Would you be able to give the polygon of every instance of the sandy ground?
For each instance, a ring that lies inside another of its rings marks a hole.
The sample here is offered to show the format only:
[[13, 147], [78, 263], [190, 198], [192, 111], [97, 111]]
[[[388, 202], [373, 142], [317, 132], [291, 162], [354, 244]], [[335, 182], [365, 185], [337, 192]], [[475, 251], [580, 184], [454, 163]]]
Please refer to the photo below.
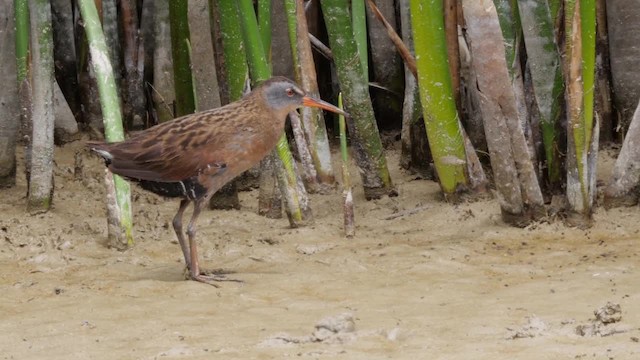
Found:
[[[29, 216], [24, 213], [25, 184], [0, 192], [0, 359], [169, 359], [174, 358], [261, 359], [640, 359], [640, 288], [639, 251], [640, 209], [597, 210], [595, 227], [587, 231], [569, 228], [557, 222], [536, 224], [521, 230], [501, 224], [496, 200], [452, 206], [438, 202], [438, 187], [434, 182], [415, 180], [397, 169], [397, 153], [388, 157], [400, 197], [365, 202], [361, 190], [356, 191], [357, 237], [349, 240], [342, 236], [339, 194], [313, 197], [315, 226], [289, 230], [287, 220], [271, 220], [256, 216], [257, 192], [241, 193], [242, 211], [209, 211], [201, 217], [199, 232], [201, 261], [205, 266], [229, 270], [244, 283], [222, 283], [220, 288], [183, 280], [182, 256], [169, 223], [178, 204], [136, 190], [134, 207], [137, 245], [125, 253], [107, 248], [101, 164], [94, 157], [85, 161], [84, 180], [73, 180], [73, 154], [83, 145], [80, 141], [57, 150], [55, 208], [47, 214]], [[390, 220], [384, 217], [418, 207], [420, 211]], [[612, 162], [604, 156], [603, 174]]]

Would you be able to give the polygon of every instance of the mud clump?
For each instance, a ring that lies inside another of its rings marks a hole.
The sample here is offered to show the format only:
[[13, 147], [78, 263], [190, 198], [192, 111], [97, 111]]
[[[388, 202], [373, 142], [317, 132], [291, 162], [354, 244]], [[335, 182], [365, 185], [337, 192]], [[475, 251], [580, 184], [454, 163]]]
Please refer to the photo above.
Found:
[[622, 319], [622, 310], [620, 304], [608, 302], [605, 305], [600, 307], [594, 311], [595, 319], [591, 319], [590, 323], [576, 326], [576, 334], [586, 337], [601, 336], [601, 337], [608, 336], [629, 331], [630, 330], [622, 327], [618, 324]]

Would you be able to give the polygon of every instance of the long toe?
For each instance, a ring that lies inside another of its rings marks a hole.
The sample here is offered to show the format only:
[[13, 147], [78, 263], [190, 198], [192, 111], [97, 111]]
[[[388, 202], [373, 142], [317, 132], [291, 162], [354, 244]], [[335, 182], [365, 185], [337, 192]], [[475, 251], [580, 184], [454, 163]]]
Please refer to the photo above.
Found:
[[196, 275], [192, 275], [190, 271], [187, 270], [185, 273], [185, 277], [187, 280], [191, 280], [205, 283], [211, 285], [215, 287], [220, 287], [217, 283], [222, 282], [235, 282], [242, 283], [245, 281], [238, 279], [229, 278], [225, 275], [233, 272], [225, 271], [221, 270], [205, 271], [200, 271], [200, 273]]

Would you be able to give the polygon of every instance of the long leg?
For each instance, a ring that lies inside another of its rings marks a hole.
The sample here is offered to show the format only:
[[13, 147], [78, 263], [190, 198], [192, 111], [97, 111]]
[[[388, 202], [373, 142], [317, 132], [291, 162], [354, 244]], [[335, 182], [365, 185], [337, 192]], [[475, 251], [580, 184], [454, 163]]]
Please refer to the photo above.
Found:
[[190, 250], [185, 241], [182, 226], [182, 220], [184, 212], [189, 205], [190, 201], [186, 199], [182, 199], [178, 211], [173, 219], [172, 225], [177, 236], [181, 249], [182, 250], [187, 268], [190, 269], [191, 265]]
[[198, 278], [201, 277], [199, 266], [197, 250], [196, 238], [196, 222], [199, 215], [202, 209], [204, 202], [201, 200], [195, 200], [194, 203], [194, 208], [192, 216], [187, 229], [187, 234], [189, 238], [190, 263], [191, 265], [189, 268], [190, 273], [190, 277], [195, 280], [206, 282]]
[[190, 263], [191, 265], [189, 269], [189, 278], [193, 280], [209, 284], [218, 287], [214, 282], [219, 281], [243, 282], [240, 280], [226, 278], [224, 275], [213, 274], [207, 274], [201, 273], [198, 259], [196, 237], [196, 221], [205, 204], [208, 204], [209, 197], [194, 201], [194, 210], [186, 232], [189, 238]]

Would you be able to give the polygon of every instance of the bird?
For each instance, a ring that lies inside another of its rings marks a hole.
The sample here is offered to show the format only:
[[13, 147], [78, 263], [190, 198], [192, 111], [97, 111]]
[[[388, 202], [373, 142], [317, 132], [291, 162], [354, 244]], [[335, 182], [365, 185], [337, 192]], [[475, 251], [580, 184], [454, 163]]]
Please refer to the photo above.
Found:
[[[173, 219], [172, 224], [183, 254], [187, 269], [186, 275], [187, 279], [214, 285], [218, 281], [224, 281], [224, 276], [201, 272], [198, 260], [196, 241], [196, 221], [212, 195], [226, 184], [261, 161], [276, 145], [284, 131], [287, 114], [303, 106], [319, 108], [347, 116], [346, 112], [327, 102], [308, 95], [290, 79], [283, 77], [272, 77], [259, 85], [242, 98], [224, 106], [180, 117], [154, 126], [134, 134], [124, 141], [111, 143], [92, 141], [87, 142], [87, 147], [102, 157], [109, 171], [136, 183], [145, 190], [165, 197], [181, 199], [179, 207]], [[182, 224], [183, 214], [192, 202], [193, 212], [186, 231], [189, 243], [185, 241]]]

